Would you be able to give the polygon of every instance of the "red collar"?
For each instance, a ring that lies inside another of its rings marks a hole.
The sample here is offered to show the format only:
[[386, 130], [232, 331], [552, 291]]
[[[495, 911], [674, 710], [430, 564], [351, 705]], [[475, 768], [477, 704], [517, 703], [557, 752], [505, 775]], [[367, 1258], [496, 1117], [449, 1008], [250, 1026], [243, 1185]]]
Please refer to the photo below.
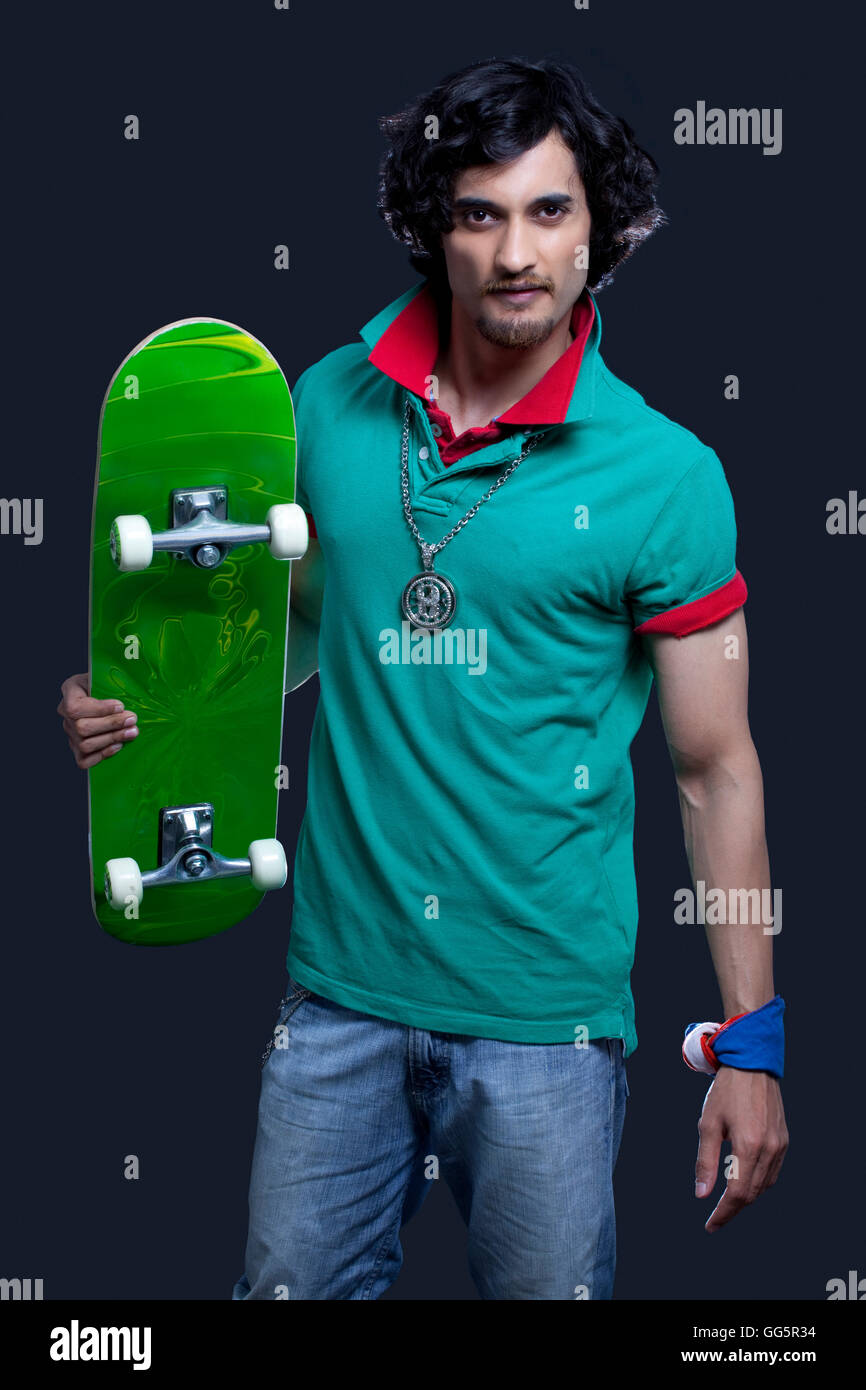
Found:
[[[367, 359], [398, 383], [429, 402], [427, 378], [432, 375], [438, 351], [439, 341], [436, 304], [432, 290], [427, 285], [402, 310], [383, 334]], [[492, 423], [517, 426], [560, 423], [564, 421], [578, 376], [585, 346], [595, 318], [594, 304], [589, 296], [581, 293], [573, 308], [570, 327], [575, 340], [525, 395]]]

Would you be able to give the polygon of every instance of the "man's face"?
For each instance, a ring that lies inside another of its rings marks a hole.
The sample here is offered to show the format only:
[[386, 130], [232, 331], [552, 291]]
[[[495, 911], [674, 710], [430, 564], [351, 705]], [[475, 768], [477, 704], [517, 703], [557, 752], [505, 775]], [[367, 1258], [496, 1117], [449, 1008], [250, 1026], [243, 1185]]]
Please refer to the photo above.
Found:
[[583, 290], [587, 277], [586, 258], [591, 226], [585, 191], [573, 154], [555, 131], [509, 164], [474, 166], [457, 175], [452, 200], [453, 230], [441, 238], [455, 307], [459, 306], [485, 339], [502, 347], [525, 348], [544, 342]]

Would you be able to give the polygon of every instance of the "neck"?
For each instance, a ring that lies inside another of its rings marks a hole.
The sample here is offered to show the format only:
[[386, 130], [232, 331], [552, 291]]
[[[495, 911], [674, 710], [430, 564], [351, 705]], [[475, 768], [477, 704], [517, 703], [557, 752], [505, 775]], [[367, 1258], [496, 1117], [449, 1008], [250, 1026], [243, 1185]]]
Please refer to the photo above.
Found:
[[506, 411], [532, 389], [574, 340], [570, 327], [572, 309], [556, 324], [548, 339], [535, 347], [519, 349], [498, 346], [484, 338], [459, 305], [452, 300], [450, 326], [447, 336], [443, 335], [434, 370], [439, 386], [438, 406], [450, 415], [455, 436], [472, 427], [483, 427]]

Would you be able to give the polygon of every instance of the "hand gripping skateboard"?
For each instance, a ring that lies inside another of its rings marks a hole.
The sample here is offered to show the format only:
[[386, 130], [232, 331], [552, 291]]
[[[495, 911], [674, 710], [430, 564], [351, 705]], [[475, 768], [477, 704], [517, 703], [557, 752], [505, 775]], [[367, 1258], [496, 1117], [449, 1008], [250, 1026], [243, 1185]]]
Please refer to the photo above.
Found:
[[95, 916], [108, 932], [124, 941], [156, 945], [189, 941], [222, 931], [249, 916], [267, 890], [284, 885], [287, 875], [286, 856], [276, 832], [291, 559], [303, 556], [308, 544], [304, 511], [294, 503], [295, 433], [291, 395], [278, 364], [264, 346], [237, 326], [217, 319], [194, 319], [171, 324], [148, 337], [125, 359], [112, 380], [102, 407], [93, 516], [90, 587], [90, 692], [97, 698], [117, 698], [138, 715], [139, 736], [89, 771], [91, 894]]

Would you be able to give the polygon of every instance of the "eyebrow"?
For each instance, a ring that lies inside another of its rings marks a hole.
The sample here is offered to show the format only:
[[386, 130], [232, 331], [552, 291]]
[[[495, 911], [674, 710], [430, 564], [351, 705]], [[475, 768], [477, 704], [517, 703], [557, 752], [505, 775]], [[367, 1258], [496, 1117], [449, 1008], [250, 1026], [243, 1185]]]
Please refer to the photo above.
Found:
[[[503, 210], [501, 206], [490, 200], [480, 197], [464, 196], [453, 201], [452, 207], [455, 211], [470, 208], [478, 208], [499, 213]], [[542, 195], [532, 200], [531, 206], [554, 205], [562, 207], [571, 207], [575, 201], [571, 195], [564, 193], [551, 193]]]

